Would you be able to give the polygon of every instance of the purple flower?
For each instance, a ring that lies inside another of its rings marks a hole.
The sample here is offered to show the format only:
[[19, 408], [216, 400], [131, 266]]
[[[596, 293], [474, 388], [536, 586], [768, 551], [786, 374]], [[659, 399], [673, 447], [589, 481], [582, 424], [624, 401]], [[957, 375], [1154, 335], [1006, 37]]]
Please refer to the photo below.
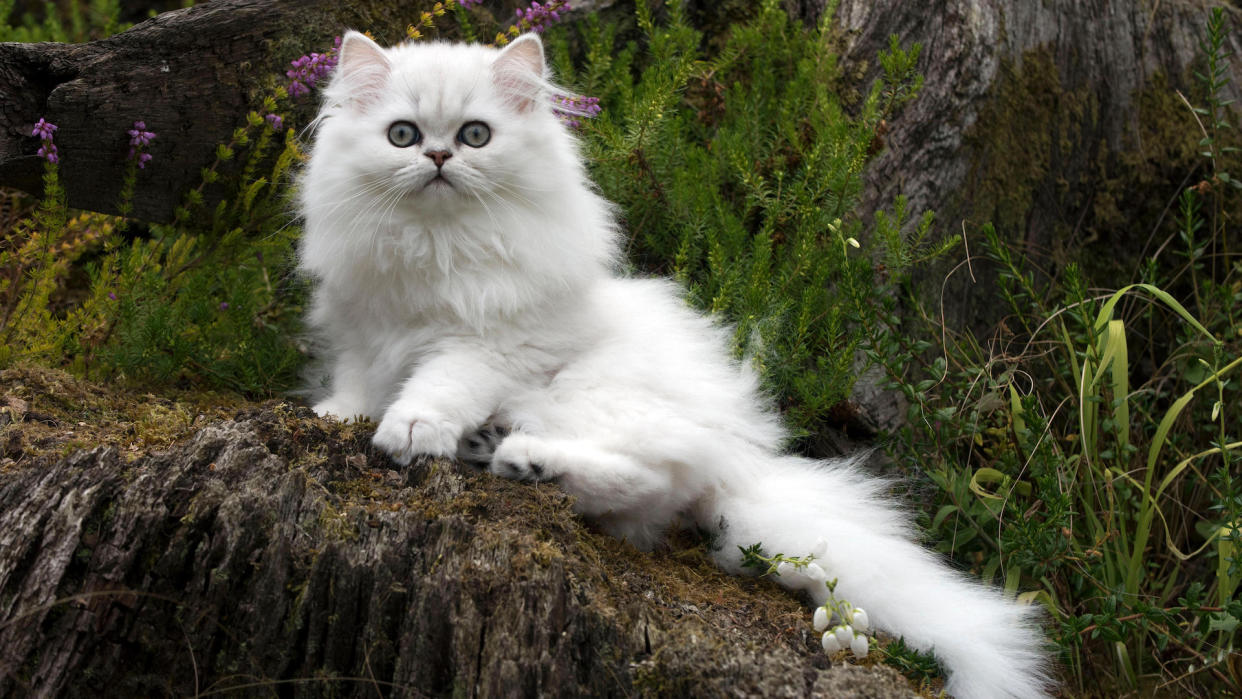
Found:
[[156, 134], [148, 130], [144, 121], [139, 120], [133, 123], [133, 127], [127, 132], [130, 137], [129, 143], [130, 147], [126, 158], [136, 161], [138, 169], [144, 169], [146, 164], [153, 158], [146, 150], [152, 140], [156, 138]]
[[59, 127], [41, 118], [34, 126], [30, 135], [41, 138], [41, 147], [37, 150], [37, 155], [51, 163], [57, 163], [59, 160], [58, 150], [53, 141], [54, 134]]
[[52, 140], [54, 132], [58, 130], [58, 127], [42, 118], [41, 117], [34, 127], [31, 134], [33, 136], [39, 137], [43, 140], [48, 141]]
[[274, 113], [270, 113], [266, 115], [265, 119], [269, 126], [275, 131], [281, 131], [283, 126], [283, 121], [282, 117]]
[[480, 4], [483, 0], [458, 0], [457, 4], [463, 7], [472, 7]]
[[286, 71], [286, 76], [291, 80], [286, 89], [290, 96], [296, 98], [310, 93], [312, 87], [320, 80], [327, 76], [337, 66], [341, 37], [337, 36], [333, 48], [324, 53], [312, 53], [308, 55], [304, 55], [291, 62], [292, 69]]
[[118, 298], [114, 292], [109, 292], [108, 294], [108, 298], [114, 301]]
[[551, 0], [542, 6], [539, 2], [532, 2], [528, 8], [516, 10], [517, 23], [520, 28], [526, 31], [542, 32], [549, 26], [561, 20], [560, 13], [569, 9], [569, 0]]
[[134, 148], [144, 147], [148, 146], [153, 139], [156, 138], [156, 134], [146, 130], [145, 122], [141, 121], [135, 121], [132, 129], [128, 131], [130, 138], [130, 146]]
[[229, 306], [228, 302], [224, 302], [222, 301], [219, 305], [220, 310], [226, 310], [230, 307]]
[[582, 124], [578, 117], [592, 118], [599, 115], [602, 109], [599, 104], [599, 98], [595, 97], [555, 95], [554, 99], [556, 103], [553, 109], [557, 117], [568, 126], [575, 129], [580, 128]]

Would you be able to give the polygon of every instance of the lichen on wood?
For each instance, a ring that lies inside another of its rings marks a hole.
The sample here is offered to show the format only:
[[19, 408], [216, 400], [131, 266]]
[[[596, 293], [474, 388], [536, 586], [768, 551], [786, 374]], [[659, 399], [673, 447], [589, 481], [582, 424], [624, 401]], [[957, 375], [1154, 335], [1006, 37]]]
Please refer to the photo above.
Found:
[[[372, 425], [343, 425], [318, 419], [306, 408], [278, 402], [248, 404], [181, 396], [172, 403], [205, 411], [194, 421], [150, 425], [161, 436], [149, 447], [137, 421], [144, 401], [48, 370], [20, 369], [0, 372], [0, 396], [8, 406], [0, 446], [0, 695], [114, 696], [193, 695], [215, 692], [294, 695], [471, 696], [802, 696], [829, 690], [842, 696], [911, 696], [910, 684], [888, 667], [853, 666], [823, 657], [801, 604], [768, 581], [726, 576], [710, 565], [693, 536], [649, 555], [598, 532], [571, 513], [568, 497], [554, 487], [516, 484], [439, 460], [402, 472], [368, 445]], [[95, 448], [71, 450], [65, 427], [98, 420]], [[129, 453], [126, 439], [144, 445]]]

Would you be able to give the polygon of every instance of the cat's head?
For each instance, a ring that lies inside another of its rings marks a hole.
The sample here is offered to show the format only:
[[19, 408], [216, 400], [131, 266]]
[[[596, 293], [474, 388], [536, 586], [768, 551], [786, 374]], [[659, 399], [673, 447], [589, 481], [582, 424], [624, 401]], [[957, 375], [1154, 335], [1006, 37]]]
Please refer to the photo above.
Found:
[[300, 268], [327, 287], [377, 298], [395, 297], [402, 308], [444, 307], [479, 327], [497, 313], [514, 313], [551, 294], [568, 293], [609, 272], [617, 257], [617, 231], [611, 207], [596, 193], [589, 180], [574, 137], [553, 111], [554, 96], [564, 93], [550, 82], [538, 36], [520, 36], [502, 50], [478, 45], [419, 42], [383, 49], [361, 33], [349, 32], [342, 41], [338, 65], [325, 93], [309, 162], [300, 179], [299, 196], [305, 226], [300, 248]]
[[331, 174], [343, 185], [365, 191], [382, 204], [415, 209], [422, 215], [459, 212], [468, 207], [487, 209], [497, 215], [514, 205], [554, 190], [559, 174], [577, 163], [572, 142], [552, 111], [542, 45], [536, 34], [523, 35], [502, 49], [467, 44], [411, 43], [384, 49], [363, 34], [349, 31], [341, 43], [338, 67], [326, 93], [313, 156], [331, 160]]

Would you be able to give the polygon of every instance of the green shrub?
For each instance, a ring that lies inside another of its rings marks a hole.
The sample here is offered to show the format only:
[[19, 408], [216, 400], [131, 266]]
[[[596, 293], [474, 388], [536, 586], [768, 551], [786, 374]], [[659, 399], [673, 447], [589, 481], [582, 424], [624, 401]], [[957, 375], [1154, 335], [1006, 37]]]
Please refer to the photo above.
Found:
[[[617, 28], [589, 19], [576, 35], [586, 59], [575, 65], [564, 42], [551, 41], [558, 71], [576, 89], [600, 97], [603, 113], [584, 128], [593, 177], [609, 199], [620, 204], [628, 237], [627, 255], [641, 273], [672, 274], [687, 286], [691, 302], [736, 324], [736, 346], [754, 362], [794, 425], [807, 431], [824, 422], [828, 409], [850, 396], [859, 330], [851, 315], [854, 308], [834, 289], [838, 280], [866, 274], [872, 265], [866, 253], [854, 249], [865, 236], [855, 210], [862, 185], [862, 172], [873, 150], [877, 126], [916, 93], [921, 83], [913, 69], [919, 49], [904, 51], [895, 44], [881, 59], [885, 72], [853, 116], [847, 113], [838, 94], [843, 80], [832, 49], [831, 11], [814, 30], [792, 22], [777, 2], [760, 2], [753, 18], [732, 25], [716, 50], [707, 53], [704, 38], [687, 24], [681, 4], [668, 3], [666, 23], [658, 23], [642, 1], [637, 11], [638, 38], [618, 45]], [[876, 223], [899, 240], [906, 220], [900, 210], [891, 225]], [[922, 237], [931, 225], [927, 217], [914, 235]]]
[[0, 42], [82, 42], [106, 37], [128, 29], [130, 25], [120, 21], [120, 0], [89, 0], [84, 3], [79, 0], [68, 0], [64, 2], [45, 2], [41, 13], [24, 12], [20, 17], [13, 16], [18, 0], [0, 0]]

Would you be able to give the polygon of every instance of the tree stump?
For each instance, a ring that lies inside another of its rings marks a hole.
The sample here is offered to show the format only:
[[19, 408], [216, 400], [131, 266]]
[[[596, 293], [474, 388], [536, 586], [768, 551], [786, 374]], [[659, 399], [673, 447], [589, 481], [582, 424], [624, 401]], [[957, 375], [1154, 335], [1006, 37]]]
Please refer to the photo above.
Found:
[[276, 402], [233, 409], [204, 406], [191, 396], [165, 399], [107, 391], [52, 371], [8, 370], [0, 379], [0, 696], [196, 696], [214, 693], [293, 696], [831, 696], [912, 697], [911, 686], [890, 667], [856, 665], [823, 656], [804, 607], [771, 582], [725, 576], [710, 565], [701, 548], [686, 542], [650, 555], [594, 531], [570, 512], [568, 498], [554, 487], [522, 485], [438, 461], [402, 472], [369, 446], [370, 425], [347, 426], [318, 419], [306, 408]]

